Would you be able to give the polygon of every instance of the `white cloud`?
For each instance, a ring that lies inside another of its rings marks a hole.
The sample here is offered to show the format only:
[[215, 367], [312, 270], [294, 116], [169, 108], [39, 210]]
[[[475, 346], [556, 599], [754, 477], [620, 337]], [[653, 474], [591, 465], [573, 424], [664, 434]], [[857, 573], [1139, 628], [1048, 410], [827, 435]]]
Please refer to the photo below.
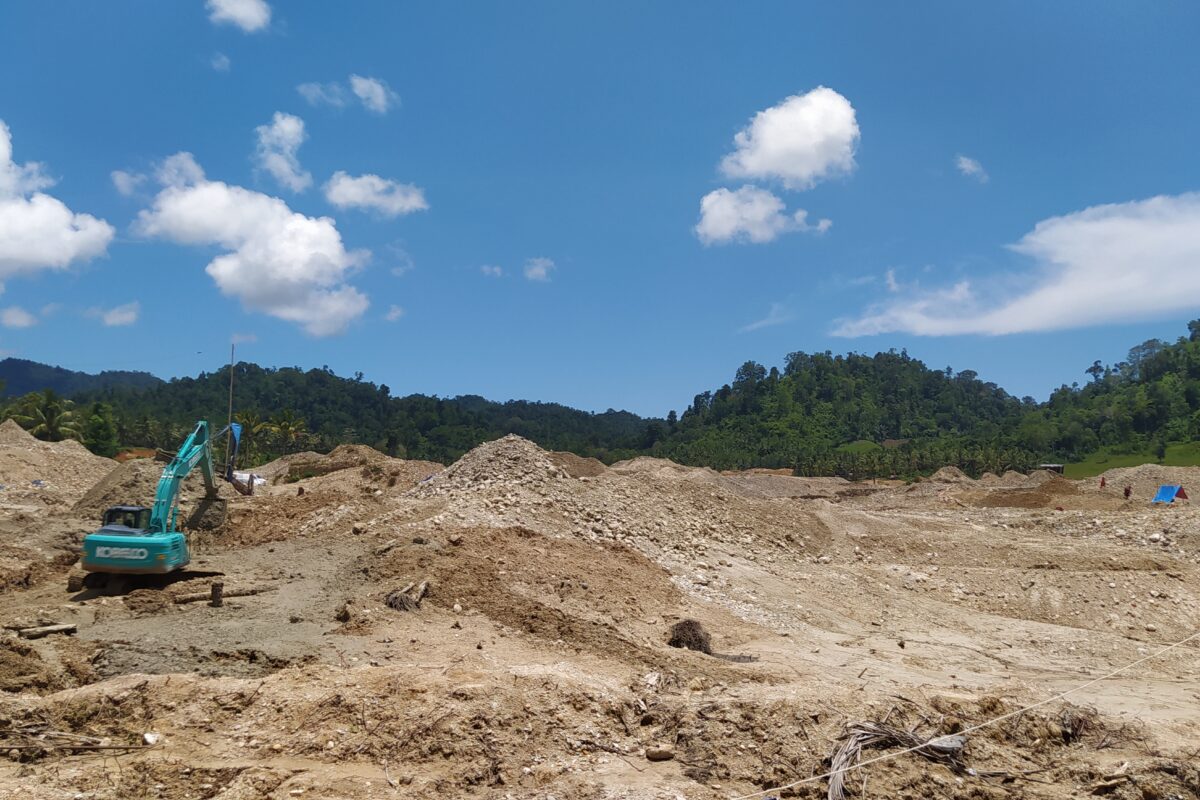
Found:
[[142, 234], [191, 245], [217, 245], [228, 251], [212, 260], [205, 269], [223, 293], [239, 299], [244, 306], [300, 325], [309, 335], [322, 336], [340, 333], [369, 306], [367, 297], [345, 281], [369, 253], [347, 252], [331, 217], [314, 218], [292, 211], [283, 200], [240, 187], [206, 179], [190, 154], [180, 153], [168, 160], [172, 168], [159, 170], [168, 180], [150, 208], [141, 212], [136, 227]]
[[896, 273], [894, 268], [889, 268], [885, 273], [885, 284], [889, 292], [895, 293], [901, 290], [896, 277]]
[[480, 269], [481, 273], [485, 276], [495, 278], [503, 277], [504, 272], [502, 267], [495, 265], [482, 265]]
[[358, 208], [375, 210], [385, 215], [394, 217], [428, 209], [428, 204], [421, 189], [413, 185], [400, 183], [371, 174], [353, 177], [342, 171], [337, 171], [325, 185], [325, 196], [330, 203], [340, 208]]
[[300, 84], [295, 88], [309, 104], [314, 106], [327, 105], [340, 108], [345, 106], [348, 100], [348, 94], [345, 88], [337, 83], [323, 83], [310, 82]]
[[985, 183], [989, 181], [989, 176], [979, 161], [973, 158], [959, 154], [955, 160], [956, 167], [962, 175], [973, 178], [981, 183]]
[[317, 106], [325, 105], [337, 108], [343, 108], [355, 98], [368, 110], [375, 113], [382, 114], [399, 104], [400, 97], [381, 79], [351, 74], [346, 85], [337, 81], [324, 83], [310, 82], [299, 84], [296, 89], [310, 105]]
[[364, 77], [352, 74], [349, 78], [351, 89], [367, 109], [376, 113], [386, 113], [392, 105], [398, 103], [399, 97], [384, 81], [371, 77]]
[[741, 328], [739, 332], [749, 332], [768, 327], [784, 324], [791, 321], [795, 318], [793, 313], [787, 310], [783, 304], [779, 303], [771, 303], [767, 315], [760, 319], [750, 323]]
[[115, 170], [110, 173], [112, 182], [116, 190], [120, 195], [128, 197], [133, 195], [146, 180], [146, 176], [141, 174], [128, 172], [121, 170]]
[[824, 179], [851, 172], [855, 168], [854, 153], [860, 136], [855, 110], [847, 99], [832, 89], [819, 87], [805, 94], [791, 96], [780, 103], [756, 114], [747, 127], [734, 136], [735, 150], [722, 160], [721, 169], [725, 175], [734, 178], [779, 180], [787, 189], [806, 190]]
[[86, 260], [104, 254], [115, 231], [107, 222], [87, 214], [75, 214], [61, 201], [40, 191], [53, 185], [54, 181], [43, 173], [41, 165], [33, 162], [20, 165], [13, 160], [12, 140], [9, 128], [0, 120], [0, 281], [25, 273], [46, 269], [63, 269], [73, 262]]
[[157, 181], [164, 186], [185, 186], [202, 182], [206, 179], [203, 171], [190, 152], [180, 152], [166, 158], [160, 165], [156, 173]]
[[540, 257], [528, 259], [526, 262], [523, 271], [525, 277], [529, 280], [542, 282], [550, 280], [550, 274], [556, 267], [554, 261], [548, 258]]
[[228, 72], [231, 67], [231, 60], [225, 53], [217, 52], [212, 56], [210, 64], [215, 71], [222, 72]]
[[258, 339], [254, 333], [234, 333], [231, 337], [231, 344], [250, 343], [255, 343]]
[[385, 316], [385, 319], [390, 322], [396, 322], [404, 316], [405, 311], [402, 307], [395, 305], [391, 305]]
[[7, 308], [0, 310], [0, 325], [9, 328], [26, 328], [37, 324], [37, 317], [24, 309], [16, 306], [12, 306]]
[[140, 317], [140, 303], [135, 301], [104, 310], [96, 310], [96, 314], [105, 326], [112, 327], [133, 325]]
[[38, 313], [42, 316], [47, 317], [52, 316], [62, 310], [63, 306], [61, 303], [52, 302], [42, 306]]
[[807, 211], [786, 212], [784, 202], [770, 191], [752, 186], [744, 186], [737, 190], [717, 189], [702, 198], [700, 220], [693, 230], [705, 245], [729, 243], [733, 241], [765, 243], [786, 232], [797, 231], [825, 233], [833, 223], [827, 219], [820, 220], [814, 225], [807, 223]]
[[993, 335], [1056, 330], [1156, 318], [1200, 310], [1200, 192], [1105, 205], [1041, 221], [1011, 249], [1034, 260], [1039, 268], [1032, 273], [986, 284], [982, 292], [967, 281], [933, 291], [915, 291], [893, 302], [872, 307], [857, 319], [842, 321], [833, 332], [842, 336], [858, 336], [900, 331], [923, 335], [987, 334]]
[[297, 116], [276, 111], [270, 124], [256, 127], [257, 140], [256, 163], [273, 176], [280, 184], [294, 192], [302, 192], [312, 184], [311, 174], [301, 169], [297, 156], [298, 149], [307, 137], [303, 120]]
[[416, 268], [415, 261], [411, 255], [405, 248], [402, 242], [398, 241], [388, 244], [386, 247], [391, 256], [395, 258], [396, 262], [394, 266], [390, 269], [391, 274], [397, 277], [402, 277]]
[[245, 32], [252, 32], [263, 29], [269, 24], [271, 16], [271, 9], [265, 0], [207, 0], [206, 5], [209, 11], [209, 18], [214, 23], [226, 23], [235, 25]]

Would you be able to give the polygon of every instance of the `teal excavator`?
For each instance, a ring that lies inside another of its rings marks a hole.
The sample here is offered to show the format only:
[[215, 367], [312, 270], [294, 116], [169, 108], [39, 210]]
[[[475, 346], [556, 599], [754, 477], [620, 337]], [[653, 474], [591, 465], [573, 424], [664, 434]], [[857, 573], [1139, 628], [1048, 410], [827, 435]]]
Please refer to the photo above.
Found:
[[[159, 481], [152, 507], [121, 505], [106, 509], [101, 529], [86, 536], [83, 543], [82, 568], [88, 573], [82, 580], [83, 587], [98, 588], [110, 583], [112, 576], [165, 574], [184, 568], [191, 560], [186, 536], [178, 528], [178, 501], [181, 482], [192, 470], [199, 467], [205, 480], [205, 503], [218, 502], [216, 478], [208, 422], [199, 420], [194, 430], [165, 468]], [[235, 444], [234, 455], [229, 461], [224, 478], [232, 480], [232, 465], [236, 457], [236, 444], [240, 438], [240, 427], [236, 423], [218, 433], [217, 438], [230, 429]]]

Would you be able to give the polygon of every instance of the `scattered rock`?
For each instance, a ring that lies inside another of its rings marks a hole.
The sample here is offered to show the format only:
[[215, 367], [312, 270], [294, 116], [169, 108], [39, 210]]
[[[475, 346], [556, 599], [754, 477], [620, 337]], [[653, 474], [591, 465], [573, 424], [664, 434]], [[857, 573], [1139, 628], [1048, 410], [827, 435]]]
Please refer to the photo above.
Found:
[[674, 759], [675, 755], [672, 749], [664, 745], [659, 744], [647, 747], [645, 751], [645, 757], [650, 761], [657, 762], [666, 761]]

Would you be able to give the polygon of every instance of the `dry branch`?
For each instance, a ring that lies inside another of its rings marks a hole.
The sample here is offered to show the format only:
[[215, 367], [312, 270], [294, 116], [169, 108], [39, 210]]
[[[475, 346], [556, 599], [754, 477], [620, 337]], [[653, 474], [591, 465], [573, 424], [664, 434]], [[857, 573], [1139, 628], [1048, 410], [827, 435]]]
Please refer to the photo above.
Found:
[[957, 735], [936, 736], [928, 739], [916, 734], [915, 729], [905, 729], [881, 723], [864, 721], [848, 724], [840, 745], [831, 756], [831, 770], [833, 774], [829, 781], [828, 800], [845, 800], [845, 775], [857, 767], [863, 749], [873, 748], [898, 747], [906, 748], [929, 760], [948, 765], [957, 772], [963, 769], [961, 755], [966, 742], [965, 736]]
[[[419, 610], [421, 602], [427, 592], [428, 586], [428, 581], [423, 581], [418, 585], [411, 581], [401, 589], [389, 592], [384, 601], [387, 606], [397, 611], [412, 612]], [[415, 592], [413, 586], [416, 586]]]

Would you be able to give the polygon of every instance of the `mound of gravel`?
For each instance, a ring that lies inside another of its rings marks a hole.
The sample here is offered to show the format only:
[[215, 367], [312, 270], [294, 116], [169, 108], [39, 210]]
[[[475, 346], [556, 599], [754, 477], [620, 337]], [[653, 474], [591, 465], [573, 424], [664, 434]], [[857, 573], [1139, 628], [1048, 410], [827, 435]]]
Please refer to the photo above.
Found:
[[1006, 470], [999, 480], [1004, 485], [1014, 487], [1024, 485], [1028, 480], [1027, 476], [1014, 470]]
[[606, 473], [607, 467], [599, 459], [582, 457], [573, 453], [562, 451], [555, 451], [547, 454], [547, 458], [575, 478], [598, 477]]
[[933, 482], [944, 483], [961, 483], [972, 481], [962, 470], [954, 466], [947, 466], [938, 470], [930, 476], [929, 480]]
[[1025, 485], [1036, 487], [1063, 477], [1059, 474], [1048, 470], [1039, 469], [1031, 472], [1024, 481]]
[[470, 491], [496, 486], [511, 486], [538, 487], [572, 478], [568, 472], [551, 460], [548, 453], [524, 438], [511, 434], [502, 438], [477, 446], [448, 468], [417, 487], [415, 491], [421, 496], [449, 494], [464, 490]]
[[306, 451], [287, 455], [252, 470], [256, 474], [275, 484], [295, 481], [320, 476], [347, 469], [398, 461], [368, 446], [359, 444], [342, 444], [327, 454]]

